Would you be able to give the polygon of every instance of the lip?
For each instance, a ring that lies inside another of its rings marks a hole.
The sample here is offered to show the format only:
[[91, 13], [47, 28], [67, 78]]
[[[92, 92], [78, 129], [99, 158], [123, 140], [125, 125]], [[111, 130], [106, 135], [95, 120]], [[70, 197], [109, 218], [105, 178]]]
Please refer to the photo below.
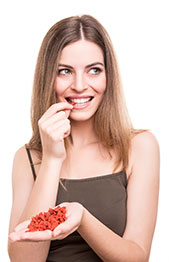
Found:
[[[85, 104], [89, 104], [87, 103], [93, 100], [94, 96], [87, 96], [83, 95], [85, 96], [71, 96], [65, 97], [66, 101], [72, 105], [74, 106], [75, 104], [75, 108], [85, 108]], [[83, 99], [90, 100], [87, 102], [86, 100], [86, 102], [82, 102], [82, 104], [81, 104], [77, 101]]]
[[64, 97], [67, 99], [68, 98], [73, 99], [77, 99], [86, 98], [95, 97], [91, 95], [83, 95], [81, 96], [73, 95], [71, 96]]
[[75, 104], [73, 105], [73, 109], [71, 110], [81, 110], [87, 108], [90, 104], [92, 100], [83, 104]]
[[[90, 104], [94, 98], [94, 96], [90, 95], [80, 95], [82, 96], [78, 95], [80, 96], [74, 95], [70, 96], [65, 97], [66, 101], [72, 105], [73, 107], [72, 111], [73, 110], [74, 112], [74, 108], [76, 110], [81, 110], [87, 108]], [[81, 99], [86, 99], [89, 98], [87, 99], [91, 98], [88, 102], [80, 103], [72, 101], [70, 100], [78, 99], [76, 100]]]

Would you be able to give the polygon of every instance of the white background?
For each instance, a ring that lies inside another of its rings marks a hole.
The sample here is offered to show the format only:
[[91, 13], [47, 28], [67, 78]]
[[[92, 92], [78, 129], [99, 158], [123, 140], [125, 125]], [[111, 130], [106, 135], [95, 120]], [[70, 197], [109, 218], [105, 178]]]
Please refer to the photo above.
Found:
[[50, 27], [59, 20], [68, 16], [84, 14], [90, 14], [97, 18], [105, 27], [111, 36], [118, 58], [124, 90], [131, 118], [135, 127], [151, 129], [159, 142], [161, 153], [161, 178], [159, 210], [157, 224], [153, 242], [150, 262], [175, 262], [174, 245], [174, 223], [175, 219], [174, 208], [175, 191], [174, 153], [175, 142], [174, 135], [175, 131], [174, 116], [175, 108], [174, 104], [175, 76], [175, 12], [174, 1], [138, 0], [127, 1], [123, 0], [115, 1], [81, 0], [43, 1], [45, 0], [31, 1], [7, 0], [0, 4], [0, 105], [0, 139], [0, 158], [1, 162], [0, 199], [0, 261], [9, 261], [7, 253], [7, 236], [12, 194], [11, 185], [11, 174], [13, 157], [16, 150], [29, 140], [31, 135], [30, 118], [30, 103], [34, 69], [38, 52], [42, 39]]

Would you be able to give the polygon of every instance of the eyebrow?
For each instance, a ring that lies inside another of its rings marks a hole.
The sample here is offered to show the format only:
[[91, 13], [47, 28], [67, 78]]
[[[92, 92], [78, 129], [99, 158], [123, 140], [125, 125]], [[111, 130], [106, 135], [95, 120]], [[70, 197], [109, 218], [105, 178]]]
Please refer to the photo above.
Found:
[[[90, 64], [85, 67], [86, 68], [92, 67], [93, 66], [100, 65], [104, 67], [104, 64], [100, 62], [97, 62]], [[60, 64], [57, 66], [61, 67], [65, 67], [68, 68], [73, 69], [73, 67], [69, 65], [64, 64]]]

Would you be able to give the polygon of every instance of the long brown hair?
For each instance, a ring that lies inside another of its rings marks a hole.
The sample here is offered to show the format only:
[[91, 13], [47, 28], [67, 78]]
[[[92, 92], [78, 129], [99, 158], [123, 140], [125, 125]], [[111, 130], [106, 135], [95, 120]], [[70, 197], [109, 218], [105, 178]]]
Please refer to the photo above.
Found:
[[63, 19], [52, 26], [44, 38], [38, 56], [34, 78], [31, 112], [31, 119], [33, 134], [28, 144], [28, 147], [38, 152], [41, 160], [42, 156], [42, 147], [38, 125], [38, 121], [47, 109], [53, 104], [57, 102], [55, 87], [55, 79], [57, 74], [60, 55], [63, 48], [69, 44], [82, 39], [82, 35], [85, 39], [97, 44], [103, 50], [106, 74], [106, 87], [105, 94], [101, 103], [94, 117], [94, 125], [95, 131], [99, 138], [99, 140], [106, 148], [109, 153], [112, 148], [116, 154], [115, 169], [122, 163], [123, 170], [127, 168], [129, 159], [129, 153], [132, 135], [143, 131], [135, 130], [133, 127], [130, 119], [128, 113], [123, 94], [117, 62], [113, 47], [109, 35], [101, 24], [94, 18], [88, 15], [84, 15], [82, 16], [75, 16]]

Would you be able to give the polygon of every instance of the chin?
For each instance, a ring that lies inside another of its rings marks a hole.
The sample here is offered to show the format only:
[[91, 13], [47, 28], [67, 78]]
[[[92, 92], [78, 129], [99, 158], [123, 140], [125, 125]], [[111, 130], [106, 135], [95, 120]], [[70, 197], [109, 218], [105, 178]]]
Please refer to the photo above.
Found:
[[88, 121], [93, 119], [94, 115], [90, 115], [86, 114], [82, 115], [81, 114], [77, 115], [79, 114], [75, 115], [71, 115], [70, 113], [70, 120], [82, 122], [84, 121]]

